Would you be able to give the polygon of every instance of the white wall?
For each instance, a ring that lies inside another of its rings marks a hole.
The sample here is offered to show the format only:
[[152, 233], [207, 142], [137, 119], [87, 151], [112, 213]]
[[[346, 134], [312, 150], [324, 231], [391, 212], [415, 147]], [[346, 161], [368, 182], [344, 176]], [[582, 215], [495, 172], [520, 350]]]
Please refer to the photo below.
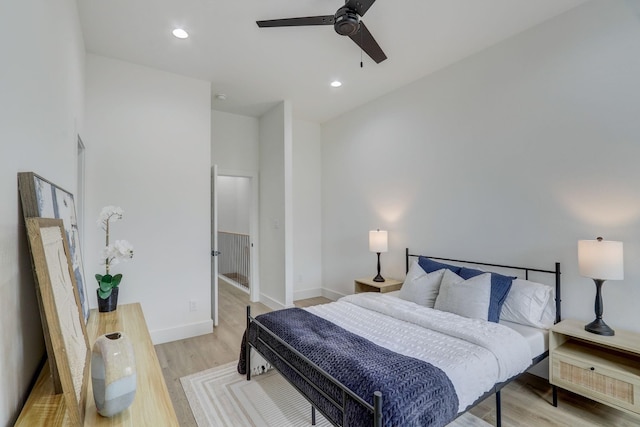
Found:
[[256, 118], [216, 111], [212, 111], [212, 137], [211, 164], [217, 164], [219, 169], [257, 172], [259, 168], [259, 120]]
[[323, 276], [325, 285], [339, 293], [353, 293], [353, 277], [374, 273], [375, 256], [367, 250], [367, 230], [377, 227], [389, 230], [390, 252], [382, 255], [382, 272], [384, 277], [404, 277], [404, 247], [430, 255], [549, 267], [556, 261], [563, 262], [563, 316], [592, 321], [595, 290], [592, 280], [580, 277], [577, 270], [577, 240], [599, 236], [625, 242], [625, 280], [604, 284], [604, 318], [612, 327], [640, 330], [640, 320], [636, 306], [640, 298], [640, 267], [635, 261], [640, 255], [640, 168], [636, 165], [640, 156], [640, 84], [640, 23], [637, 16], [623, 1], [591, 2], [329, 122], [323, 126], [322, 212], [323, 234]]
[[322, 238], [321, 215], [321, 128], [319, 124], [298, 120], [294, 120], [293, 125], [293, 218], [294, 300], [314, 297], [322, 295], [322, 259], [321, 246]]
[[251, 179], [247, 177], [227, 176], [218, 176], [216, 190], [217, 190], [218, 212], [218, 230], [233, 233], [246, 234], [250, 234], [251, 187]]
[[[259, 251], [260, 246], [259, 235], [259, 167], [259, 118], [250, 117], [216, 111], [211, 111], [212, 120], [211, 163], [218, 166], [218, 178], [227, 174], [234, 176], [250, 177], [250, 207], [246, 212], [251, 214], [248, 232], [251, 236], [251, 278], [252, 284], [250, 297], [252, 301], [258, 301], [260, 292]], [[219, 201], [218, 206], [219, 217], [226, 214], [224, 201]], [[218, 221], [219, 229], [225, 226], [225, 219], [221, 218], [222, 222]]]
[[293, 305], [293, 271], [292, 206], [291, 202], [292, 188], [292, 135], [291, 106], [289, 101], [284, 101], [263, 115], [259, 122], [260, 158], [259, 162], [260, 180], [260, 301], [273, 308], [287, 307]]
[[3, 57], [0, 73], [0, 208], [0, 298], [2, 305], [0, 312], [0, 366], [3, 370], [0, 385], [0, 426], [12, 425], [22, 406], [30, 384], [45, 353], [44, 344], [29, 252], [17, 188], [17, 171], [33, 171], [62, 187], [75, 193], [76, 179], [76, 147], [77, 133], [82, 131], [84, 90], [84, 46], [75, 1], [69, 0], [54, 2], [39, 0], [24, 0], [3, 8], [0, 17], [0, 51]]
[[[293, 223], [292, 234], [293, 246], [291, 250], [293, 257], [293, 300], [322, 295], [321, 258], [321, 134], [320, 125], [306, 121], [294, 120], [292, 131], [292, 175], [290, 182], [292, 189], [292, 215]], [[271, 134], [271, 125], [274, 129], [284, 125], [283, 118], [266, 117], [267, 123], [262, 129], [262, 135], [266, 135], [267, 141], [261, 144], [259, 140], [260, 119], [213, 111], [212, 116], [212, 163], [219, 164], [219, 170], [259, 172], [260, 154], [267, 156], [262, 160], [269, 170], [267, 174], [284, 172], [284, 156], [280, 153], [283, 135]], [[224, 181], [219, 178], [218, 185], [220, 189], [218, 193], [219, 228], [223, 229], [236, 226], [237, 214], [235, 195], [227, 194]], [[270, 189], [263, 195], [268, 205], [271, 191], [279, 193], [284, 191], [284, 183], [279, 190], [273, 183], [266, 186]], [[266, 224], [267, 229], [261, 233], [273, 234], [273, 222], [263, 218], [262, 224]], [[281, 265], [285, 260], [270, 252], [267, 256], [276, 265]], [[270, 296], [266, 296], [265, 301], [275, 307], [282, 307], [283, 301], [273, 302]], [[283, 281], [278, 292], [284, 295], [285, 288]], [[270, 148], [271, 144], [276, 146], [277, 154]], [[268, 245], [264, 249], [272, 251]]]
[[[86, 82], [86, 121], [84, 142], [86, 146], [86, 177], [88, 192], [86, 199], [87, 225], [92, 223], [104, 205], [116, 205], [125, 209], [124, 219], [113, 224], [111, 239], [128, 239], [134, 246], [134, 258], [130, 263], [119, 265], [113, 269], [124, 275], [119, 294], [119, 303], [141, 302], [154, 344], [210, 332], [213, 328], [210, 316], [210, 197], [211, 122], [210, 83], [94, 55], [87, 55]], [[105, 235], [98, 226], [86, 226], [85, 270], [89, 278], [101, 271], [98, 256]], [[189, 312], [189, 300], [197, 300], [197, 311]], [[95, 305], [95, 292], [89, 292]]]
[[[259, 168], [259, 122], [257, 118], [216, 111], [211, 111], [212, 128], [211, 163], [218, 165], [218, 174], [220, 175], [228, 171], [236, 173], [257, 173]], [[236, 232], [249, 233], [249, 218], [239, 220], [233, 217], [239, 213], [250, 213], [245, 204], [251, 201], [250, 191], [247, 178], [218, 176], [218, 207], [219, 213], [218, 228], [222, 230], [229, 228]], [[240, 227], [242, 231], [235, 230]]]

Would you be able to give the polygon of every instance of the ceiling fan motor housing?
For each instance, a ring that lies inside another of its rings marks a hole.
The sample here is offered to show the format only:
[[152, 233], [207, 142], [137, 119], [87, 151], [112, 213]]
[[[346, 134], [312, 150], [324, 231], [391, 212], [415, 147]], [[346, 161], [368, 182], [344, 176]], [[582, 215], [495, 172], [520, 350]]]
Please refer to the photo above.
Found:
[[341, 7], [335, 14], [334, 28], [337, 33], [344, 36], [349, 36], [354, 34], [358, 32], [359, 28], [359, 17], [357, 13], [347, 7]]

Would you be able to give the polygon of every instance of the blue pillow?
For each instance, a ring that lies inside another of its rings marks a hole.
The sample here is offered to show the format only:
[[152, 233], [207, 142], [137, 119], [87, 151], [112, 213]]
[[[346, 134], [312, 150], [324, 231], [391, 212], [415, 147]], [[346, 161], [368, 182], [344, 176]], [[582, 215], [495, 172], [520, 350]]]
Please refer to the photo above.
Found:
[[[492, 322], [498, 323], [502, 306], [504, 303], [511, 288], [514, 277], [505, 276], [500, 274], [491, 272], [491, 292], [489, 309], [488, 314], [488, 320]], [[487, 272], [462, 267], [458, 275], [464, 279], [467, 279]]]
[[418, 257], [418, 263], [423, 269], [426, 273], [431, 273], [431, 272], [443, 269], [447, 269], [459, 275], [461, 268], [462, 267], [441, 263], [433, 260], [422, 256]]

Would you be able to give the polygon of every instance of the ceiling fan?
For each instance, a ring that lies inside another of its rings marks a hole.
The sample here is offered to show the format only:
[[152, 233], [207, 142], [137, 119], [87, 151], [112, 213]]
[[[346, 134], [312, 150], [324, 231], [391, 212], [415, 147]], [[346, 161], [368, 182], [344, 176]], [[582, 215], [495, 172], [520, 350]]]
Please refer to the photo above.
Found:
[[316, 25], [333, 25], [336, 32], [341, 35], [348, 36], [366, 53], [377, 63], [384, 61], [387, 57], [369, 31], [365, 25], [360, 19], [373, 4], [376, 0], [346, 0], [344, 6], [339, 8], [334, 15], [315, 16], [256, 21], [257, 25], [262, 28], [267, 27], [311, 26]]

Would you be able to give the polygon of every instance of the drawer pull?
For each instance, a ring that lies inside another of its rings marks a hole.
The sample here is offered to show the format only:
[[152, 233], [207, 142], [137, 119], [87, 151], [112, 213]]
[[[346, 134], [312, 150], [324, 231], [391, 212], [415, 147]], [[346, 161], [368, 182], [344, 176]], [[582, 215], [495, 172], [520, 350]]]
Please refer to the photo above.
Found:
[[591, 367], [590, 370], [593, 371], [595, 370], [595, 367]]

